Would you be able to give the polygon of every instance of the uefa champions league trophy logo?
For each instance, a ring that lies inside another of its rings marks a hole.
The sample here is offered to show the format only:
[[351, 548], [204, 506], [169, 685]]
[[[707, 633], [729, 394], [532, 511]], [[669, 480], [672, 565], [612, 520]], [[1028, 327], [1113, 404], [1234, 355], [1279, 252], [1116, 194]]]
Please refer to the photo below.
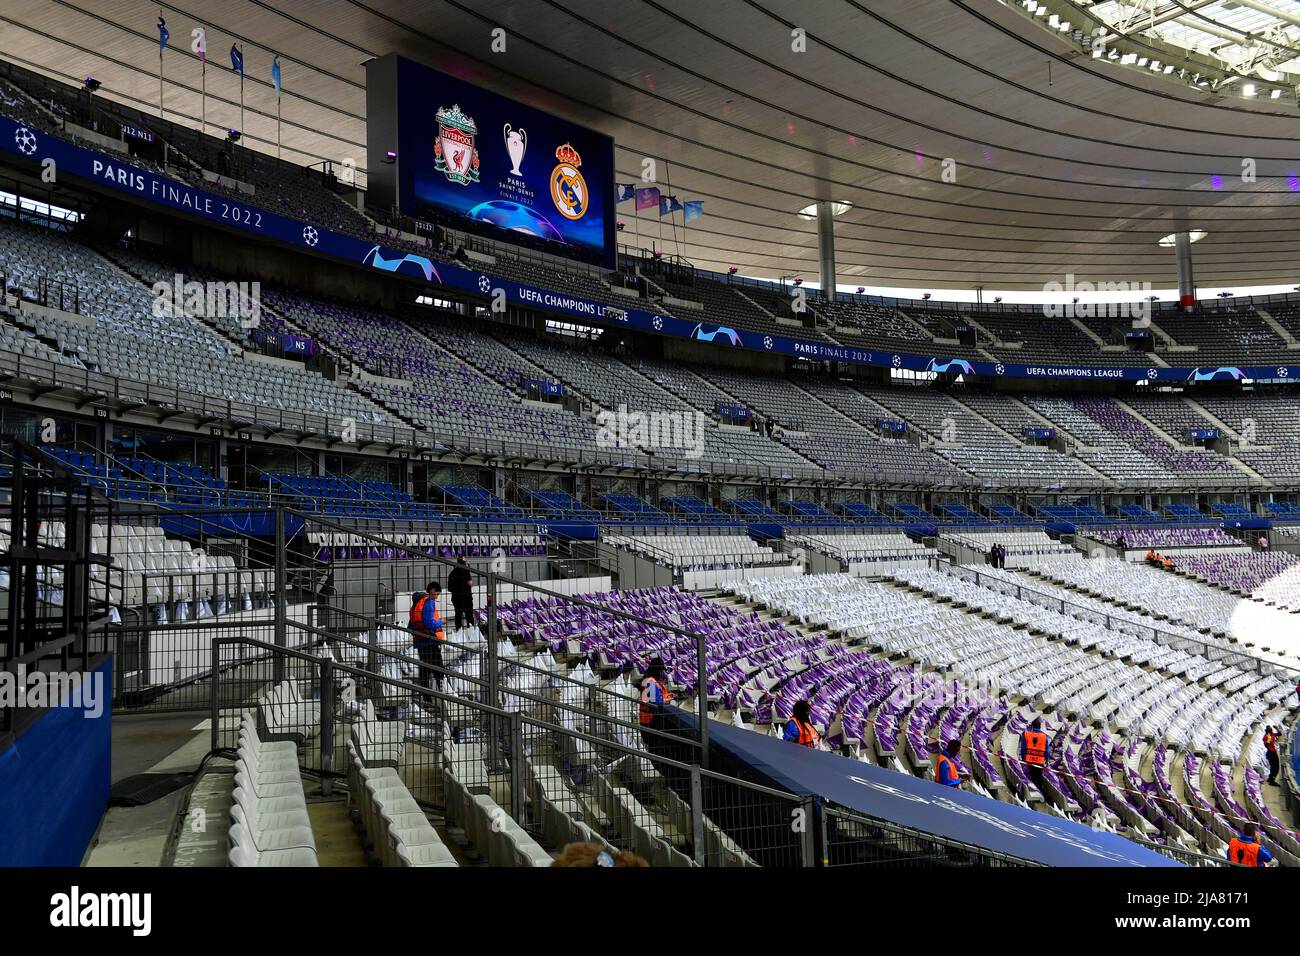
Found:
[[522, 175], [520, 167], [527, 148], [527, 137], [526, 132], [523, 128], [513, 129], [509, 123], [503, 125], [503, 136], [507, 152], [512, 164], [511, 175], [521, 177]]

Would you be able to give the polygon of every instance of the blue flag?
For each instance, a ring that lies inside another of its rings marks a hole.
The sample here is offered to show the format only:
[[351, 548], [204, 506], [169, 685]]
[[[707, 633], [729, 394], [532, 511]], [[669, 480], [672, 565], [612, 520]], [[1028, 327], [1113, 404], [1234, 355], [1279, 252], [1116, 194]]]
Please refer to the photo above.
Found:
[[684, 205], [684, 220], [687, 224], [703, 215], [703, 201], [687, 201]]
[[273, 57], [273, 61], [271, 69], [271, 74], [275, 91], [277, 98], [281, 96], [281, 70], [277, 54]]
[[159, 44], [160, 56], [169, 41], [170, 34], [166, 26], [165, 19], [160, 15], [157, 21], [157, 26], [159, 33]]
[[684, 208], [676, 197], [660, 197], [660, 205], [659, 214], [661, 217]]
[[635, 184], [616, 184], [616, 201], [620, 203], [633, 198], [636, 192], [636, 188]]
[[236, 71], [243, 77], [244, 73], [243, 56], [236, 44], [232, 44], [230, 55], [232, 69]]

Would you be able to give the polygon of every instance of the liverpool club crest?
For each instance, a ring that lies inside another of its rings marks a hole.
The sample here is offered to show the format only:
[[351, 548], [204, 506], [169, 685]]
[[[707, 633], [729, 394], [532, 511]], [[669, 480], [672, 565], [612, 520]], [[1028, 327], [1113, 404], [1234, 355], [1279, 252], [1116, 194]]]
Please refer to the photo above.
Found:
[[435, 144], [435, 167], [445, 174], [450, 181], [463, 185], [479, 181], [479, 156], [475, 146], [477, 127], [475, 121], [463, 113], [457, 104], [448, 109], [444, 107], [437, 111], [438, 134]]
[[586, 214], [588, 203], [588, 192], [585, 180], [579, 170], [581, 159], [579, 154], [570, 144], [566, 143], [556, 150], [555, 155], [557, 164], [551, 175], [551, 197], [556, 208], [562, 215], [571, 220], [581, 219]]

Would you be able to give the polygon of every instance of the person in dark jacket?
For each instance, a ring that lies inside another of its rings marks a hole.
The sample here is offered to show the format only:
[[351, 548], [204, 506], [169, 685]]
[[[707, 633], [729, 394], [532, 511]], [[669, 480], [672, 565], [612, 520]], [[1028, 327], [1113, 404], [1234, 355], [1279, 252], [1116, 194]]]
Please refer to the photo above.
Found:
[[460, 557], [456, 566], [448, 576], [448, 587], [451, 597], [455, 614], [453, 630], [459, 630], [465, 624], [472, 624], [474, 620], [472, 586], [472, 577], [464, 557]]

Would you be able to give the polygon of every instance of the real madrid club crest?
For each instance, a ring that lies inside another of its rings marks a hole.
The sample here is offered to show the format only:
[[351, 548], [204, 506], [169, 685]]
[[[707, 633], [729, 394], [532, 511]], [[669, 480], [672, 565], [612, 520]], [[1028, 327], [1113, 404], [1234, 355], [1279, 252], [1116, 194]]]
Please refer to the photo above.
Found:
[[444, 107], [437, 111], [438, 134], [435, 144], [435, 167], [446, 175], [448, 180], [462, 185], [479, 181], [479, 156], [475, 146], [477, 127], [474, 120], [463, 113], [457, 104], [448, 109]]
[[567, 142], [556, 150], [555, 155], [558, 162], [551, 175], [550, 181], [551, 197], [556, 208], [562, 215], [571, 220], [581, 219], [587, 211], [588, 199], [587, 185], [579, 169], [581, 162], [580, 154]]

